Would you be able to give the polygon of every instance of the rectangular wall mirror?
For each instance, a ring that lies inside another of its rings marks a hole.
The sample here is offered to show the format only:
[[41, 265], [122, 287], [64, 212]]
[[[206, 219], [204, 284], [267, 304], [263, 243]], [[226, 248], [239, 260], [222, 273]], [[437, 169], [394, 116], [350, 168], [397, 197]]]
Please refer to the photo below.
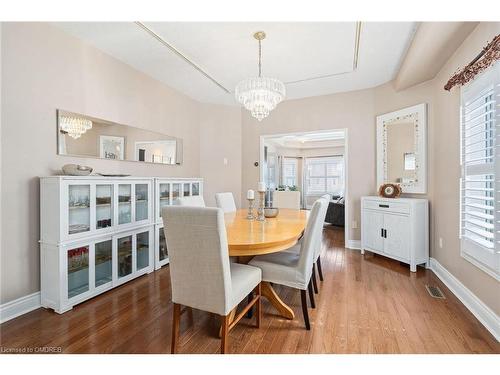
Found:
[[57, 132], [58, 154], [83, 157], [130, 161], [172, 165], [182, 165], [182, 139], [156, 132], [116, 123], [84, 115], [57, 109]]
[[400, 184], [403, 193], [427, 193], [427, 187], [426, 136], [427, 124], [426, 104], [421, 104], [382, 115], [377, 117], [377, 186], [387, 183]]

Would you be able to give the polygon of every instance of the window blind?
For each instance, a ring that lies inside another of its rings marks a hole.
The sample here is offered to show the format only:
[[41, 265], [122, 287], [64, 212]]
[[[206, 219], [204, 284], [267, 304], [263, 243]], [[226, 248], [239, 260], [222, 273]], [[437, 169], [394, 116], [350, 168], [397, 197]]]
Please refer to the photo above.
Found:
[[343, 195], [344, 187], [344, 163], [343, 156], [334, 156], [330, 157], [306, 158], [306, 187], [305, 191], [307, 195], [319, 195], [327, 193], [335, 195]]
[[297, 186], [297, 167], [298, 163], [296, 158], [284, 158], [283, 160], [283, 164], [282, 169], [283, 167], [282, 180], [282, 184], [289, 187], [293, 186]]
[[499, 105], [500, 65], [497, 65], [477, 78], [470, 84], [462, 89], [461, 106], [461, 165], [462, 169], [461, 184], [460, 230], [462, 255], [477, 264], [497, 278], [500, 274], [500, 257], [498, 253], [500, 238], [500, 136], [498, 117], [500, 113], [497, 109]]

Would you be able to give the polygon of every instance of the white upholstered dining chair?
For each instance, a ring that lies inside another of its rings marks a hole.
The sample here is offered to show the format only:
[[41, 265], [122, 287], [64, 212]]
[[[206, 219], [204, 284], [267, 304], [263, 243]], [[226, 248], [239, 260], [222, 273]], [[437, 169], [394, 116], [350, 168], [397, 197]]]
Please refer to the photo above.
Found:
[[231, 192], [225, 192], [221, 193], [217, 193], [215, 194], [216, 206], [220, 208], [226, 213], [230, 212], [234, 212], [236, 211], [236, 207], [233, 195]]
[[301, 291], [302, 310], [306, 329], [310, 330], [310, 325], [307, 307], [307, 299], [306, 290], [308, 290], [311, 304], [314, 308], [314, 299], [311, 282], [316, 240], [318, 236], [318, 232], [322, 230], [322, 217], [321, 219], [322, 204], [327, 202], [321, 198], [314, 203], [306, 226], [301, 244], [300, 252], [280, 252], [264, 255], [254, 257], [248, 264], [252, 266], [259, 267], [262, 271], [262, 280], [298, 289]]
[[[241, 318], [245, 315], [252, 306], [256, 305], [256, 321], [259, 328], [261, 315], [260, 294], [261, 270], [257, 267], [229, 262], [227, 239], [223, 211], [218, 208], [211, 208], [172, 206], [162, 208], [165, 236], [169, 250], [170, 272], [173, 308], [172, 343], [170, 352], [175, 353], [177, 349], [181, 310], [181, 306], [197, 309], [220, 315], [221, 319], [221, 353], [227, 353], [227, 345], [228, 333]], [[253, 299], [248, 303], [233, 321], [229, 321], [230, 312], [253, 291]]]
[[[319, 292], [316, 277], [316, 266], [318, 271], [320, 281], [324, 281], [322, 270], [321, 261], [322, 237], [322, 230], [318, 232], [315, 246], [314, 261], [313, 265], [312, 282], [315, 294]], [[322, 207], [320, 215], [322, 224], [323, 225], [326, 215], [331, 197], [328, 193], [320, 197], [325, 201], [321, 203]], [[285, 250], [288, 252], [299, 253], [301, 248], [302, 237], [297, 244], [289, 249]]]
[[202, 196], [188, 196], [184, 197], [180, 197], [176, 200], [177, 205], [184, 206], [203, 207], [207, 207], [206, 206], [205, 202]]

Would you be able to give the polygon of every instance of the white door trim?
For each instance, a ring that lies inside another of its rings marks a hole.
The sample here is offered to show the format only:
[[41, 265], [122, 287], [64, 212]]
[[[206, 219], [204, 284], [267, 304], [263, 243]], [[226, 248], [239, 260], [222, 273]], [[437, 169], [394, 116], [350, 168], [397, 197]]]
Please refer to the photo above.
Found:
[[329, 129], [324, 129], [312, 131], [307, 131], [299, 132], [301, 131], [283, 133], [259, 135], [259, 181], [262, 181], [264, 174], [264, 138], [291, 135], [303, 135], [315, 133], [324, 133], [343, 130], [344, 132], [344, 179], [345, 187], [344, 194], [345, 200], [344, 219], [345, 223], [344, 230], [344, 242], [346, 246], [354, 241], [349, 239], [350, 229], [350, 224], [349, 209], [350, 205], [349, 186], [348, 182], [349, 180], [349, 173], [348, 162], [349, 158], [348, 137], [348, 128], [333, 128]]

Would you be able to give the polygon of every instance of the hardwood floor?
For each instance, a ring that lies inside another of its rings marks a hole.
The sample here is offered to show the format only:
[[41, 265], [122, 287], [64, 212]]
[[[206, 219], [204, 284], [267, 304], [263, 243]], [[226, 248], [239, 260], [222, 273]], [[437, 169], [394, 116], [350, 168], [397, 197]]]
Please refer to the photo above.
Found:
[[[367, 253], [363, 258], [359, 251], [343, 249], [343, 231], [327, 226], [324, 231], [322, 262], [324, 281], [319, 283], [320, 294], [316, 296], [316, 309], [309, 309], [312, 330], [305, 331], [300, 304], [300, 291], [276, 286], [277, 293], [294, 309], [296, 318], [292, 321], [278, 317], [264, 298], [261, 329], [256, 329], [254, 320], [244, 318], [230, 333], [228, 347], [229, 353], [500, 353], [500, 345], [476, 319], [430, 271], [419, 268], [417, 274], [410, 274], [409, 267], [398, 262]], [[42, 308], [0, 325], [0, 345], [3, 351], [26, 347], [60, 347], [63, 353], [170, 353], [172, 314], [173, 305], [170, 299], [169, 270], [168, 266], [77, 306], [62, 316]], [[181, 318], [179, 353], [217, 353], [221, 347], [218, 337], [220, 318], [195, 309], [192, 323], [186, 313]], [[425, 284], [438, 285], [446, 296], [445, 300], [431, 298], [425, 288]]]

